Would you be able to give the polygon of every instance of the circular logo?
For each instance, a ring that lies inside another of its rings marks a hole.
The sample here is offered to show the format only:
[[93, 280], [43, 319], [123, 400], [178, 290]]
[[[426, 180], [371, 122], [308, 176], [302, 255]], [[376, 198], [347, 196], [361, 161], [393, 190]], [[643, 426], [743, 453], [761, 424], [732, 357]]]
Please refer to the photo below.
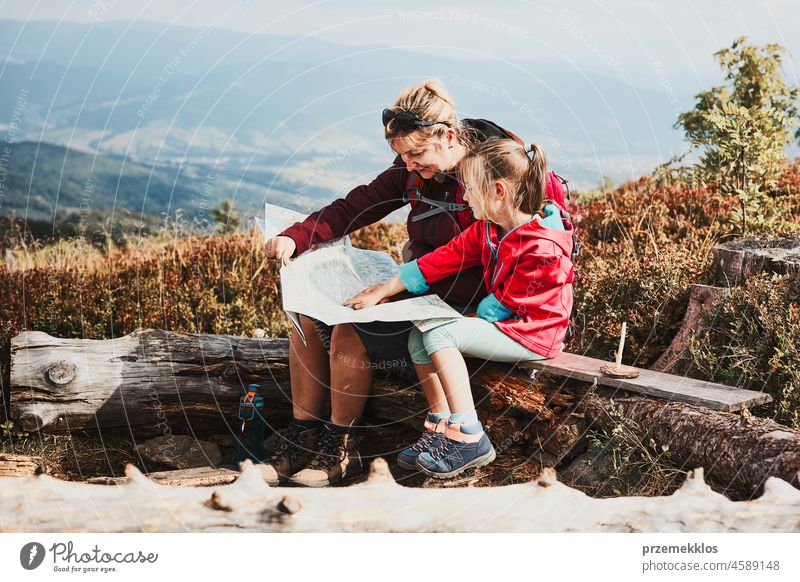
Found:
[[20, 552], [20, 562], [23, 568], [27, 570], [33, 570], [40, 566], [45, 557], [45, 549], [43, 545], [37, 542], [30, 542], [23, 546]]

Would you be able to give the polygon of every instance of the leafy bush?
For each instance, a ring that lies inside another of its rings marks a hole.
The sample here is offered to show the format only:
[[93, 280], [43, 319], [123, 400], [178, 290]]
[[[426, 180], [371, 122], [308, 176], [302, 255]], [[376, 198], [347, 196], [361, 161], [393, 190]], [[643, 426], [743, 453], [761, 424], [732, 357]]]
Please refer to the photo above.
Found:
[[714, 54], [725, 74], [726, 84], [698, 93], [696, 108], [679, 116], [676, 126], [682, 128], [692, 147], [701, 149], [701, 158], [694, 168], [700, 180], [708, 184], [715, 184], [722, 195], [734, 197], [740, 203], [732, 218], [744, 234], [754, 227], [770, 225], [777, 214], [771, 212], [774, 208], [769, 202], [768, 193], [775, 188], [776, 179], [786, 164], [785, 146], [792, 140], [792, 131], [797, 123], [797, 106], [798, 88], [788, 85], [782, 77], [781, 66], [784, 49], [778, 44], [769, 44], [763, 47], [746, 44], [746, 37], [740, 37], [729, 47]]
[[706, 189], [686, 189], [675, 186], [657, 187], [651, 178], [644, 178], [623, 185], [615, 191], [592, 195], [592, 201], [582, 206], [578, 223], [583, 252], [576, 266], [575, 304], [574, 315], [578, 331], [570, 340], [568, 350], [605, 359], [612, 359], [618, 344], [621, 322], [628, 321], [625, 361], [641, 366], [651, 365], [669, 344], [681, 321], [688, 301], [688, 285], [706, 281], [709, 277], [711, 248], [721, 233], [719, 216], [731, 211], [725, 202], [715, 197]]
[[706, 315], [703, 325], [704, 331], [690, 340], [689, 349], [695, 375], [722, 383], [752, 390], [769, 392], [775, 400], [770, 411], [778, 421], [800, 429], [800, 308], [800, 278], [796, 275], [762, 275], [749, 278], [743, 286], [731, 289], [730, 294], [717, 300], [711, 312]]

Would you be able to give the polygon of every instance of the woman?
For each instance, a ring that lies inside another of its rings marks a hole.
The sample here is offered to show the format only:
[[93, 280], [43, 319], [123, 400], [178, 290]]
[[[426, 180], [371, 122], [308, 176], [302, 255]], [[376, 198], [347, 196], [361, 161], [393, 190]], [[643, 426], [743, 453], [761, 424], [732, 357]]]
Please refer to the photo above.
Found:
[[[454, 170], [470, 147], [491, 137], [515, 139], [513, 134], [486, 120], [458, 120], [454, 99], [439, 81], [430, 80], [407, 88], [383, 115], [386, 139], [397, 156], [392, 165], [369, 184], [356, 187], [344, 198], [338, 199], [266, 242], [267, 255], [284, 263], [315, 245], [355, 231], [380, 220], [406, 204], [412, 203], [407, 224], [409, 241], [404, 249], [404, 261], [412, 261], [446, 244], [474, 222], [466, 204], [456, 204], [461, 194]], [[305, 486], [326, 486], [364, 468], [357, 449], [358, 433], [353, 431], [363, 413], [372, 383], [372, 361], [385, 361], [394, 366], [409, 365], [408, 338], [413, 326], [410, 322], [377, 322], [329, 326], [305, 316], [300, 317], [306, 343], [292, 330], [289, 355], [293, 418], [288, 428], [280, 432], [274, 452], [260, 467], [270, 486], [288, 481]], [[472, 312], [485, 295], [481, 267], [477, 265], [431, 285], [429, 290], [463, 313]], [[433, 372], [419, 380], [426, 395], [442, 393], [437, 375]], [[323, 403], [330, 391], [332, 417], [325, 423], [321, 418]]]

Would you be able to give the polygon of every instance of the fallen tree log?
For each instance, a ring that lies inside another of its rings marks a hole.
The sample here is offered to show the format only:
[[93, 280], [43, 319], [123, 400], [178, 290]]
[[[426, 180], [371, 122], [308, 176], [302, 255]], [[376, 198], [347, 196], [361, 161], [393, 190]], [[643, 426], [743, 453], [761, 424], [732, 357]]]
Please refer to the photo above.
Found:
[[[289, 414], [288, 342], [284, 340], [183, 334], [154, 330], [141, 330], [118, 340], [60, 340], [39, 332], [25, 332], [12, 339], [12, 414], [29, 427], [55, 431], [76, 430], [122, 430], [137, 437], [149, 437], [168, 427], [174, 433], [184, 432], [198, 436], [219, 431], [235, 434], [238, 427], [231, 426], [243, 385], [254, 380], [262, 384], [271, 423], [280, 413]], [[672, 403], [638, 396], [622, 399], [626, 415], [636, 422], [641, 432], [670, 447], [672, 462], [684, 468], [706, 467], [709, 477], [728, 488], [732, 495], [752, 496], [772, 474], [797, 485], [795, 474], [800, 467], [800, 434], [761, 418], [740, 425], [738, 415], [713, 411], [683, 403]], [[616, 393], [606, 389], [594, 390], [592, 399], [585, 398], [587, 384], [531, 380], [530, 372], [504, 365], [470, 362], [473, 391], [481, 420], [490, 426], [490, 436], [495, 443], [511, 442], [525, 448], [532, 445], [548, 454], [551, 467], [581, 451], [590, 420], [611, 434], [615, 422], [606, 413]], [[420, 389], [391, 378], [375, 380], [367, 409], [373, 418], [384, 422], [409, 424], [419, 428], [427, 407]], [[741, 467], [744, 459], [753, 466]]]
[[581, 407], [596, 425], [610, 435], [622, 419], [633, 424], [641, 441], [647, 443], [651, 437], [658, 445], [667, 445], [671, 462], [683, 469], [704, 468], [705, 475], [721, 486], [726, 494], [734, 498], [747, 499], [759, 495], [765, 483], [772, 477], [777, 477], [800, 489], [800, 433], [768, 419], [710, 410], [682, 403], [670, 403], [647, 399], [625, 397], [612, 399], [588, 395]]
[[[288, 339], [189, 334], [139, 328], [130, 335], [110, 340], [57, 339], [42, 332], [24, 332], [12, 338], [11, 415], [24, 430], [63, 433], [77, 430], [127, 434], [139, 438], [176, 434], [205, 435], [219, 433], [238, 434], [237, 410], [243, 387], [252, 382], [260, 384], [269, 423], [282, 428], [291, 414], [290, 387], [288, 375]], [[493, 439], [504, 440], [521, 432], [523, 442], [533, 432], [546, 438], [573, 409], [576, 395], [571, 390], [532, 383], [529, 375], [504, 365], [470, 362], [475, 401], [482, 421], [491, 426]], [[427, 405], [419, 387], [379, 378], [375, 380], [368, 403], [368, 414], [382, 421], [399, 422], [421, 428]], [[562, 439], [559, 456], [564, 457], [574, 443]]]
[[537, 481], [494, 488], [420, 489], [401, 487], [394, 481], [383, 458], [375, 460], [367, 482], [342, 489], [269, 488], [249, 460], [244, 462], [238, 480], [228, 485], [198, 488], [161, 486], [149, 480], [131, 465], [126, 466], [127, 483], [112, 487], [60, 481], [48, 476], [0, 479], [0, 529], [4, 532], [211, 532], [234, 531], [261, 532], [735, 532], [800, 532], [800, 492], [777, 478], [768, 479], [762, 496], [752, 501], [734, 502], [710, 489], [703, 480], [703, 470], [694, 471], [678, 491], [667, 497], [592, 498], [557, 481], [553, 470], [546, 470]]

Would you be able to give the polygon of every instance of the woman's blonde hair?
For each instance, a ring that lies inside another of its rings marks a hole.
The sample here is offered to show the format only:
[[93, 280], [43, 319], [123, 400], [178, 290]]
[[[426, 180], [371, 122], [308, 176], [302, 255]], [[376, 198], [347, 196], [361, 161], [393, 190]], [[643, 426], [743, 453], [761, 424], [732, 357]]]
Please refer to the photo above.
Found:
[[509, 185], [513, 194], [511, 201], [515, 208], [527, 214], [534, 214], [541, 211], [550, 200], [546, 199], [547, 160], [544, 152], [538, 144], [531, 144], [529, 154], [524, 146], [513, 140], [493, 137], [472, 147], [459, 164], [459, 178], [470, 187], [470, 192], [481, 196], [482, 200], [486, 200], [494, 190], [494, 183], [498, 180], [505, 180]]
[[460, 121], [458, 117], [454, 98], [441, 81], [434, 79], [429, 79], [422, 83], [408, 86], [401, 94], [390, 108], [395, 113], [403, 111], [415, 114], [422, 120], [442, 122], [435, 125], [417, 127], [412, 130], [402, 129], [394, 118], [385, 127], [385, 137], [392, 147], [395, 140], [405, 139], [414, 145], [418, 145], [432, 138], [444, 136], [450, 127], [454, 129], [460, 141], [466, 146], [473, 142], [472, 132]]

